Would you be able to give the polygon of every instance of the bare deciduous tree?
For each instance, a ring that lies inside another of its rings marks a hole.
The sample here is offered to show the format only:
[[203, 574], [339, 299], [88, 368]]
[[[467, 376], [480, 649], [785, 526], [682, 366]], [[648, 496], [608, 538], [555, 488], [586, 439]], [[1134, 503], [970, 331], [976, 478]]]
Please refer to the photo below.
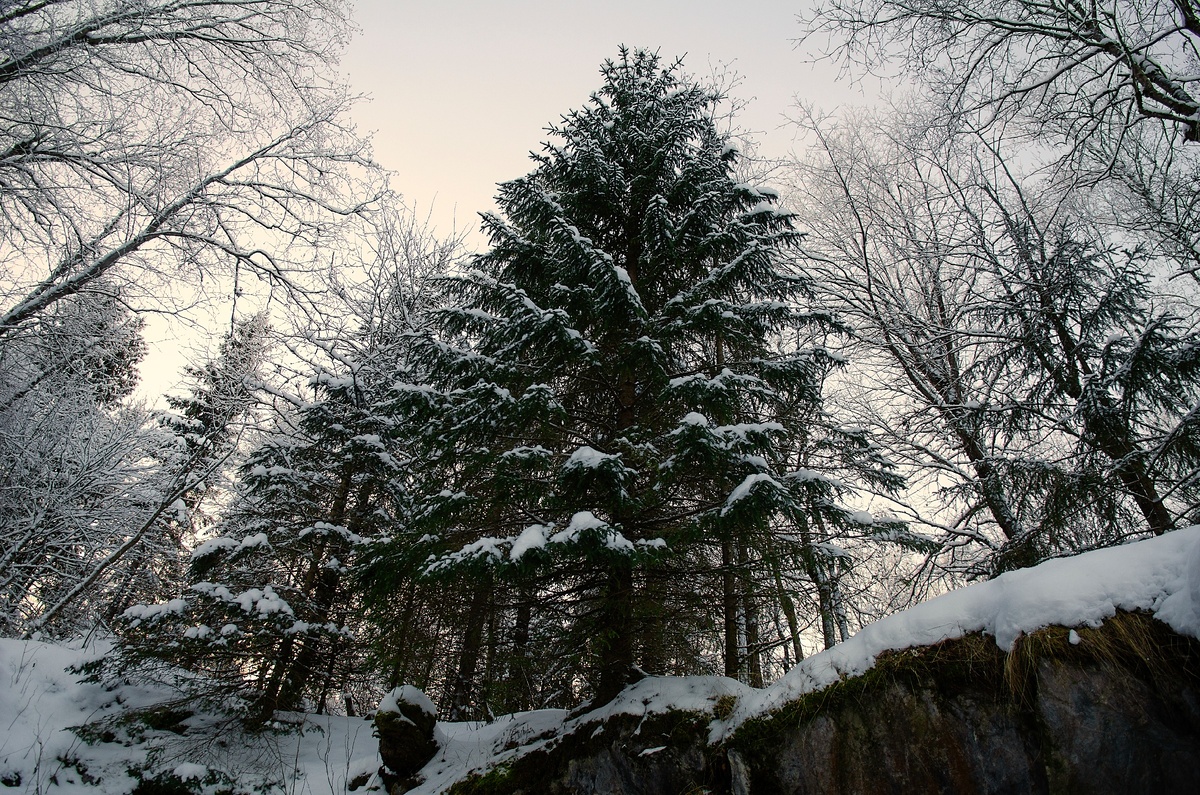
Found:
[[14, 0], [0, 4], [0, 422], [0, 487], [6, 498], [0, 514], [0, 612], [9, 630], [72, 630], [122, 607], [118, 600], [156, 598], [178, 583], [146, 587], [134, 582], [160, 564], [178, 563], [188, 495], [202, 484], [222, 456], [178, 444], [146, 411], [119, 406], [135, 384], [143, 312], [172, 312], [201, 302], [241, 295], [255, 278], [299, 305], [309, 320], [325, 320], [330, 270], [359, 261], [358, 240], [390, 201], [383, 176], [346, 117], [351, 100], [331, 69], [349, 30], [345, 0]]
[[972, 130], [931, 129], [923, 115], [905, 118], [898, 112], [887, 119], [865, 114], [835, 122], [808, 116], [802, 120], [819, 142], [801, 168], [800, 186], [812, 250], [827, 262], [823, 283], [830, 305], [846, 314], [859, 333], [858, 354], [877, 366], [856, 387], [865, 411], [928, 485], [927, 504], [943, 506], [922, 518], [945, 531], [948, 549], [990, 547], [988, 568], [1028, 565], [1048, 555], [1115, 542], [1131, 534], [1168, 532], [1190, 507], [1198, 460], [1193, 449], [1197, 393], [1194, 321], [1152, 290], [1148, 271], [1153, 266], [1129, 229], [1118, 248], [1086, 203], [1087, 192], [1021, 173], [1003, 141]]
[[1027, 118], [1066, 128], [1076, 142], [1096, 132], [1109, 134], [1134, 124], [1138, 118], [1159, 119], [1179, 127], [1189, 141], [1200, 141], [1200, 8], [1194, 0], [1117, 0], [1103, 4], [1061, 0], [831, 0], [819, 6], [806, 20], [809, 33], [826, 32], [838, 38], [835, 46], [846, 56], [876, 63], [891, 58], [931, 78], [929, 83], [949, 97], [954, 107], [970, 110], [986, 106], [1002, 113], [1015, 108]]
[[327, 76], [346, 27], [342, 0], [104, 0], [92, 4], [68, 0], [21, 0], [4, 5], [0, 18], [0, 265], [0, 340], [18, 333], [55, 302], [94, 285], [101, 277], [121, 287], [124, 299], [147, 308], [194, 300], [195, 289], [248, 271], [298, 295], [315, 286], [309, 275], [330, 264], [325, 253], [342, 222], [364, 212], [380, 195], [366, 145], [348, 126], [346, 93]]

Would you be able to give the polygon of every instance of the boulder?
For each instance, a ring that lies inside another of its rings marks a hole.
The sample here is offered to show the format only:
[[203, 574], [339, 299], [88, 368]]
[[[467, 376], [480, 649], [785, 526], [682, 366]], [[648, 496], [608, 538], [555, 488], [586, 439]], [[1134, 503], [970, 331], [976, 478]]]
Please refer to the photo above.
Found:
[[380, 775], [390, 795], [400, 795], [420, 783], [417, 773], [434, 757], [438, 749], [434, 729], [437, 721], [435, 706], [421, 690], [411, 686], [403, 686], [392, 691], [380, 701], [374, 720], [375, 731], [379, 741], [380, 754], [383, 764]]

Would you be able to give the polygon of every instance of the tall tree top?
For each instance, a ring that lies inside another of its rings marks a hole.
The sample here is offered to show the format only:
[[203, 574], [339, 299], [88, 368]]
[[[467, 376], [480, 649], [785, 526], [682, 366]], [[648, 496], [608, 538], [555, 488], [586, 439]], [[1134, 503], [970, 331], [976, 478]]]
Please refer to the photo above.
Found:
[[[694, 332], [698, 323], [712, 328], [717, 315], [728, 345], [737, 346], [739, 339], [753, 349], [788, 310], [778, 302], [793, 297], [803, 281], [787, 270], [777, 252], [801, 237], [792, 227], [792, 215], [776, 208], [776, 192], [739, 183], [732, 172], [738, 151], [718, 129], [714, 113], [721, 95], [684, 79], [679, 62], [663, 67], [656, 53], [623, 49], [618, 59], [602, 65], [603, 85], [584, 108], [568, 113], [551, 131], [553, 138], [534, 159], [538, 166], [530, 175], [501, 185], [498, 201], [504, 215], [486, 215], [483, 223], [494, 247], [475, 261], [479, 272], [461, 286], [472, 311], [459, 312], [453, 331], [474, 331], [487, 338], [488, 317], [507, 314], [519, 303], [543, 327], [552, 315], [574, 332], [561, 337], [574, 350], [582, 336], [604, 348], [604, 339], [658, 339]], [[749, 298], [777, 299], [750, 305]], [[721, 304], [737, 300], [737, 312]], [[587, 336], [594, 328], [602, 338]]]

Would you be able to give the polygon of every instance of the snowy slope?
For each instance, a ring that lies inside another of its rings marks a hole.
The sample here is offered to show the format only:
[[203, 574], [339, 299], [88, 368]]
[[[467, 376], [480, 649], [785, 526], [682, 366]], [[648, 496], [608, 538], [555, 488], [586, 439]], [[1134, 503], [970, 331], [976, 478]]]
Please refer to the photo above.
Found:
[[108, 691], [99, 684], [81, 683], [76, 668], [109, 652], [108, 644], [75, 648], [0, 638], [0, 780], [7, 792], [46, 795], [121, 795], [134, 789], [138, 781], [126, 772], [132, 768], [148, 770], [150, 778], [161, 773], [199, 781], [203, 790], [231, 789], [236, 792], [272, 791], [294, 795], [321, 795], [346, 792], [347, 781], [375, 774], [380, 763], [371, 723], [361, 718], [304, 715], [284, 716], [281, 731], [256, 735], [250, 741], [225, 723], [200, 714], [182, 722], [188, 732], [155, 731], [135, 722], [121, 729], [115, 742], [85, 743], [71, 728], [179, 699], [178, 692], [132, 683]]
[[[78, 684], [79, 675], [71, 673], [66, 669], [103, 655], [107, 648], [103, 646], [89, 649], [69, 648], [35, 642], [0, 639], [0, 777], [6, 785], [27, 792], [47, 792], [56, 781], [55, 791], [66, 793], [81, 791], [84, 787], [77, 772], [64, 765], [62, 760], [78, 758], [85, 744], [67, 728], [125, 709], [117, 700], [117, 694], [107, 692], [98, 685]], [[152, 693], [130, 689], [121, 697], [129, 704], [138, 706], [153, 700]], [[126, 791], [134, 786], [134, 780], [119, 774], [111, 783], [113, 792]], [[129, 753], [128, 762], [137, 764], [144, 760], [144, 755]]]

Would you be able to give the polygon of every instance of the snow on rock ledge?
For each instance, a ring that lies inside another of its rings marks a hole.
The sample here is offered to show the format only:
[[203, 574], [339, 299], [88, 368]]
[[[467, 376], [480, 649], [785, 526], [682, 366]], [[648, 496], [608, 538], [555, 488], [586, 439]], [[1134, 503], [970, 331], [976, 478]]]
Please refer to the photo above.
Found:
[[[872, 691], [872, 697], [823, 708], [822, 720], [796, 725], [793, 714], [770, 726], [770, 742], [763, 746], [752, 721], [818, 690], [869, 671], [883, 652], [925, 647], [979, 633], [993, 636], [1000, 651], [1011, 651], [1019, 637], [1049, 626], [1097, 627], [1121, 611], [1148, 611], [1181, 634], [1200, 638], [1200, 527], [1191, 527], [1158, 538], [1053, 561], [960, 589], [869, 625], [845, 643], [807, 659], [762, 691], [723, 677], [647, 677], [626, 688], [615, 700], [592, 711], [570, 715], [552, 710], [504, 716], [491, 725], [438, 723], [441, 749], [419, 775], [425, 779], [409, 795], [460, 792], [639, 793], [698, 790], [733, 791], [810, 791], [799, 784], [813, 767], [830, 772], [822, 792], [868, 791], [881, 782], [903, 780], [909, 764], [930, 772], [955, 770], [958, 786], [941, 782], [941, 791], [1005, 791], [996, 782], [1017, 782], [1006, 791], [1026, 791], [1052, 774], [1070, 792], [1072, 781], [1140, 781], [1138, 774], [1165, 776], [1172, 770], [1191, 783], [1197, 721], [1164, 728], [1155, 704], [1164, 696], [1144, 681], [1071, 666], [1053, 667], [1038, 679], [1036, 704], [1015, 701], [999, 680], [971, 680], [965, 696], [953, 689], [919, 695], [894, 680]], [[1127, 770], [1104, 767], [1104, 758], [1141, 760]], [[1172, 682], [1166, 683], [1167, 701], [1193, 699]], [[1105, 709], [1078, 709], [1077, 699], [1099, 698]], [[663, 725], [692, 727], [662, 733]], [[760, 751], [756, 757], [742, 756], [748, 747]], [[1050, 726], [1039, 734], [1029, 726]]]
[[714, 726], [712, 740], [720, 740], [749, 718], [767, 713], [798, 697], [871, 669], [880, 653], [926, 646], [979, 631], [994, 636], [998, 646], [1008, 652], [1020, 636], [1048, 626], [1097, 626], [1119, 611], [1149, 611], [1180, 634], [1200, 638], [1200, 526], [1193, 526], [1143, 541], [1045, 562], [1035, 567], [1006, 573], [994, 579], [956, 590], [870, 624], [845, 642], [804, 660], [771, 686], [743, 697], [728, 722]]

